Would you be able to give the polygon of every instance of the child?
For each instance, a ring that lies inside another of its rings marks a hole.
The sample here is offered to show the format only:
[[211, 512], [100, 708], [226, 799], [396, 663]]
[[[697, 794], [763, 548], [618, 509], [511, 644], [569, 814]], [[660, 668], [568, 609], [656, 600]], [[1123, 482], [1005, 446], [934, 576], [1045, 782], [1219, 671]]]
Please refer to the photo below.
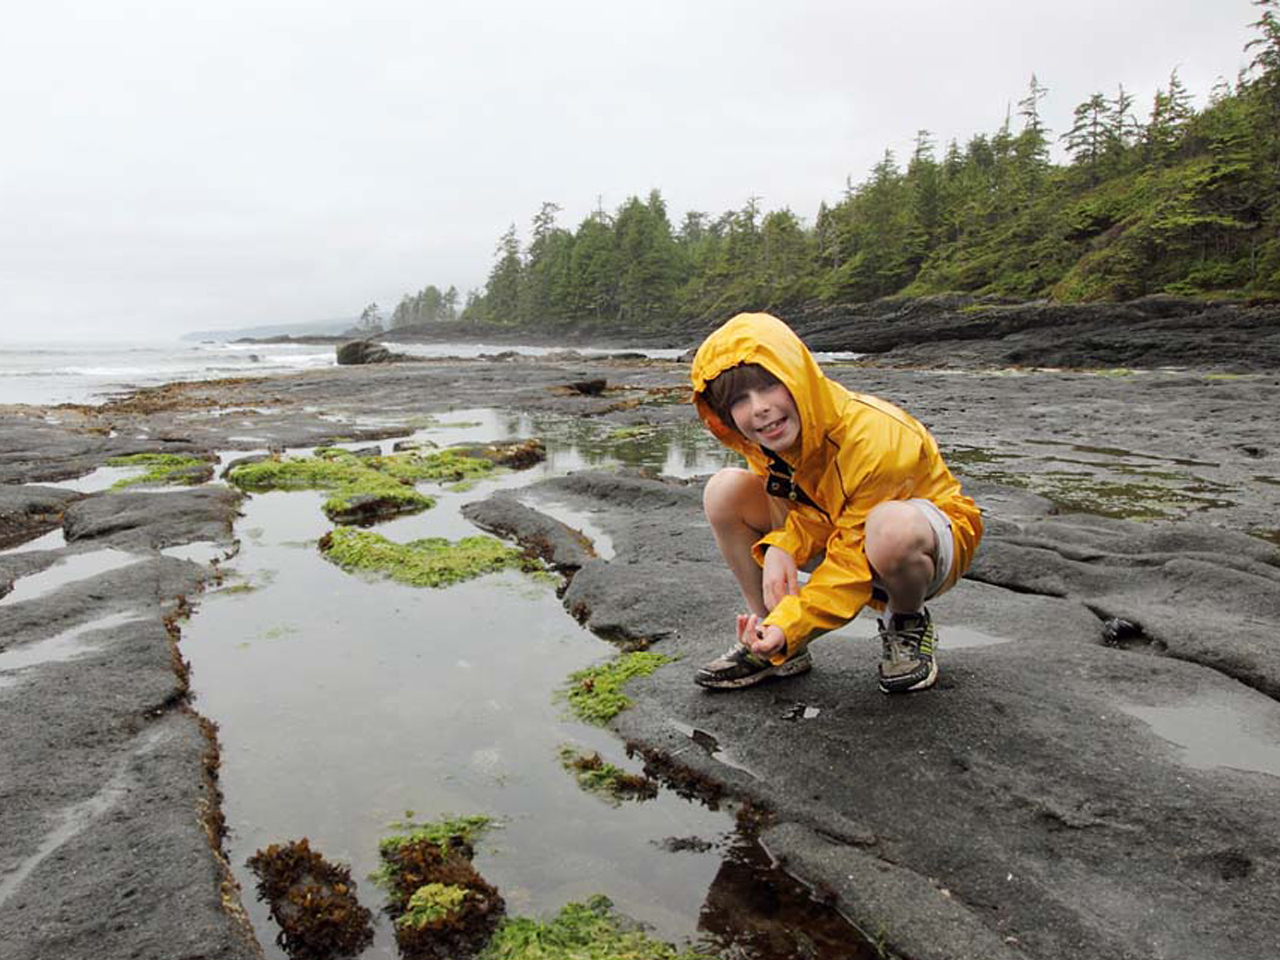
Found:
[[[743, 594], [749, 612], [738, 616], [736, 647], [697, 671], [696, 682], [708, 688], [735, 688], [810, 670], [809, 640], [848, 622], [868, 603], [881, 610], [879, 686], [885, 694], [924, 690], [937, 680], [936, 631], [924, 602], [952, 587], [968, 567], [984, 528], [979, 511], [944, 464], [935, 441], [918, 420], [880, 399], [851, 392], [827, 378], [802, 342], [783, 322], [767, 314], [739, 314], [710, 335], [696, 353], [691, 370], [695, 404], [701, 418], [722, 443], [746, 457], [750, 470], [726, 468], [708, 480], [703, 504], [718, 545]], [[808, 582], [800, 585], [800, 569], [812, 570]]]

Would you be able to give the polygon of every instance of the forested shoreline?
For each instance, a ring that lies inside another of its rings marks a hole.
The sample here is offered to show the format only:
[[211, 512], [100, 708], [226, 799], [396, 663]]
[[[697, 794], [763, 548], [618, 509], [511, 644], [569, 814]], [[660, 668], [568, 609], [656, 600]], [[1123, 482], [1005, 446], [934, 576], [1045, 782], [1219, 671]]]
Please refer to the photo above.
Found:
[[[458, 290], [431, 285], [403, 297], [388, 321], [391, 328], [454, 320], [477, 326], [608, 335], [656, 333], [697, 327], [745, 309], [808, 313], [883, 299], [957, 293], [1009, 301], [1050, 300], [1064, 303], [1132, 300], [1157, 293], [1211, 300], [1280, 300], [1280, 0], [1255, 0], [1260, 13], [1246, 51], [1251, 61], [1233, 85], [1221, 79], [1200, 111], [1174, 70], [1141, 120], [1134, 95], [1120, 87], [1112, 95], [1096, 92], [1076, 106], [1072, 128], [1060, 134], [1045, 127], [1039, 108], [1047, 90], [1036, 77], [997, 131], [939, 149], [929, 131], [921, 130], [905, 167], [889, 150], [862, 183], [849, 182], [840, 200], [821, 204], [811, 225], [789, 209], [764, 211], [756, 198], [719, 216], [692, 210], [675, 226], [659, 190], [631, 197], [611, 213], [599, 207], [571, 230], [557, 224], [558, 204], [545, 202], [533, 217], [527, 244], [513, 225], [501, 236], [485, 288], [469, 292], [460, 308]], [[1063, 143], [1069, 162], [1051, 161], [1054, 141]], [[363, 322], [369, 331], [381, 318], [367, 309]]]

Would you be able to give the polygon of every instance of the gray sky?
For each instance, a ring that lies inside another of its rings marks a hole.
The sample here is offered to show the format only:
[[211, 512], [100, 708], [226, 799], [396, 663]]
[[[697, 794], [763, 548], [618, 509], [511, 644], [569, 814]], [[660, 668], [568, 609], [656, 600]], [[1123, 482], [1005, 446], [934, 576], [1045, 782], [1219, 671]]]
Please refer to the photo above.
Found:
[[1247, 0], [842, 0], [676, 0], [561, 2], [386, 0], [44, 0], [7, 5], [0, 44], [0, 338], [134, 338], [353, 315], [373, 299], [385, 309], [429, 283], [466, 290], [483, 285], [498, 237], [513, 220], [522, 234], [543, 200], [561, 204], [560, 224], [571, 229], [601, 200], [607, 210], [657, 187], [675, 223], [691, 208], [717, 214], [758, 196], [764, 209], [787, 207], [811, 223], [821, 200], [838, 200], [848, 177], [861, 182], [887, 146], [904, 159], [920, 127], [940, 143], [994, 131], [1035, 74], [1049, 91], [1042, 111], [1055, 136], [1068, 128], [1073, 107], [1097, 90], [1112, 95], [1121, 82], [1136, 98], [1139, 117], [1174, 67], [1201, 106], [1218, 76], [1234, 82], [1259, 11]]

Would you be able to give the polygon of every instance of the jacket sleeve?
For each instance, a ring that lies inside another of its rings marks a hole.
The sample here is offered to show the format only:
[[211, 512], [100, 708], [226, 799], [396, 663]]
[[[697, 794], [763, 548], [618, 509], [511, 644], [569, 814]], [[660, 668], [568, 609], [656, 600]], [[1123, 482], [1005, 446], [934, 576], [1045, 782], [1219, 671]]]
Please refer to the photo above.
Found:
[[753, 556], [758, 564], [763, 565], [766, 549], [772, 545], [789, 552], [799, 565], [803, 565], [823, 550], [830, 526], [817, 519], [809, 517], [803, 508], [794, 508], [788, 513], [784, 526], [765, 535], [753, 547]]
[[829, 526], [824, 558], [797, 595], [783, 598], [763, 622], [781, 628], [787, 638], [786, 652], [775, 659], [780, 661], [804, 648], [817, 635], [840, 627], [856, 616], [872, 597], [872, 572], [864, 550], [866, 518], [879, 503], [922, 495], [921, 485], [930, 456], [918, 435], [898, 433], [884, 446], [875, 462], [855, 464], [848, 458], [841, 465], [845, 476], [853, 480], [847, 498], [834, 517], [834, 531]]
[[840, 516], [835, 531], [827, 541], [825, 557], [796, 595], [783, 598], [764, 620], [765, 624], [779, 626], [787, 638], [786, 652], [774, 658], [779, 662], [803, 649], [814, 636], [840, 627], [856, 616], [872, 596], [872, 574], [863, 549], [866, 510], [851, 509]]

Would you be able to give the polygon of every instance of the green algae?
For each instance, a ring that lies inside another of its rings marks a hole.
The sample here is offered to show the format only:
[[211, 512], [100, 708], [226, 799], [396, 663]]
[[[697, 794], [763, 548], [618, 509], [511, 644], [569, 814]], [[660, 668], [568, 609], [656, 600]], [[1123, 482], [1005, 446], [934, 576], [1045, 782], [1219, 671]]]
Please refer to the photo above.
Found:
[[468, 895], [468, 891], [465, 887], [435, 883], [420, 886], [409, 898], [405, 912], [395, 920], [396, 927], [411, 927], [419, 930], [446, 920], [457, 915]]
[[374, 500], [381, 505], [378, 511], [382, 515], [419, 512], [434, 506], [434, 499], [415, 490], [410, 482], [403, 481], [380, 467], [377, 461], [384, 458], [362, 458], [341, 450], [324, 450], [319, 457], [289, 459], [275, 458], [235, 466], [227, 473], [227, 479], [238, 488], [251, 491], [316, 489], [333, 491], [333, 495], [322, 505], [326, 516], [337, 522], [353, 519], [367, 519], [367, 511], [361, 510], [361, 505]]
[[138, 485], [163, 485], [168, 484], [199, 485], [211, 477], [211, 468], [207, 462], [194, 456], [162, 453], [140, 453], [109, 458], [105, 465], [116, 467], [135, 467], [144, 469], [143, 473], [116, 481], [111, 488], [116, 489]]
[[564, 745], [559, 750], [562, 766], [573, 775], [580, 788], [616, 806], [624, 800], [644, 800], [656, 797], [658, 790], [657, 784], [646, 776], [629, 773], [621, 768], [604, 760], [598, 753], [584, 753], [569, 745]]
[[646, 438], [654, 433], [654, 428], [650, 426], [632, 426], [628, 427], [621, 427], [610, 431], [607, 435], [607, 439], [614, 441], [624, 441], [642, 438]]
[[419, 823], [411, 821], [398, 821], [390, 825], [400, 832], [384, 837], [379, 843], [380, 853], [385, 853], [405, 845], [425, 842], [433, 844], [445, 851], [453, 841], [459, 838], [468, 845], [472, 845], [481, 834], [495, 825], [491, 817], [480, 815], [458, 817], [445, 817], [438, 820]]
[[627, 682], [636, 677], [649, 675], [662, 665], [673, 662], [671, 658], [661, 654], [641, 651], [628, 653], [604, 664], [584, 669], [571, 674], [562, 695], [577, 718], [592, 724], [603, 725], [632, 704], [623, 693], [622, 689]]
[[235, 466], [227, 474], [228, 480], [239, 488], [252, 491], [314, 489], [334, 491], [323, 507], [325, 514], [336, 522], [354, 522], [425, 510], [435, 505], [434, 499], [417, 491], [413, 485], [418, 482], [454, 483], [480, 480], [493, 474], [495, 468], [493, 462], [455, 450], [432, 451], [413, 450], [387, 455], [360, 456], [350, 451], [334, 447], [316, 448], [312, 457], [294, 458], [274, 458]]
[[382, 865], [372, 878], [387, 893], [387, 913], [393, 918], [397, 945], [406, 958], [473, 956], [488, 939], [506, 909], [502, 898], [473, 868], [473, 838], [492, 822], [484, 816], [445, 819], [421, 824], [405, 823], [394, 825], [404, 831], [384, 838], [378, 845]]
[[670, 945], [653, 939], [618, 916], [609, 898], [597, 895], [582, 903], [574, 902], [566, 904], [553, 920], [543, 922], [526, 918], [509, 918], [500, 925], [478, 960], [712, 960], [713, 956], [688, 950], [681, 951]]
[[537, 561], [528, 558], [517, 548], [511, 547], [492, 537], [483, 535], [470, 536], [454, 541], [441, 537], [429, 537], [403, 543], [397, 543], [372, 532], [340, 527], [320, 538], [319, 546], [322, 553], [329, 561], [346, 570], [377, 572], [399, 582], [414, 586], [445, 587], [489, 573], [512, 568], [537, 570]]

